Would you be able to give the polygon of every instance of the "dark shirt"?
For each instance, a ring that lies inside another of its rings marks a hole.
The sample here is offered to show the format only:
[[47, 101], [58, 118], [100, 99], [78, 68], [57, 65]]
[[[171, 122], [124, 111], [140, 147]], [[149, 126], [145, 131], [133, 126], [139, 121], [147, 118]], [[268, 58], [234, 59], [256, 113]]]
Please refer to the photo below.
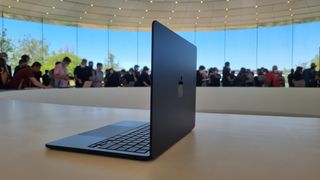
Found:
[[294, 87], [293, 78], [294, 80], [294, 74], [292, 73], [290, 73], [287, 78], [288, 78], [289, 87]]
[[228, 68], [224, 67], [223, 71], [222, 84], [224, 86], [231, 86], [231, 82], [228, 80], [228, 76], [230, 78], [231, 77], [230, 68]]
[[107, 80], [105, 84], [105, 87], [118, 87], [120, 85], [120, 81], [119, 78], [120, 78], [117, 72], [113, 72], [115, 73], [109, 74], [107, 75], [106, 80]]
[[128, 74], [125, 75], [125, 76], [127, 83], [134, 82], [135, 81], [134, 78], [133, 73], [132, 75]]
[[199, 70], [198, 70], [196, 74], [196, 86], [202, 86], [202, 82], [203, 78]]
[[9, 79], [13, 78], [12, 77], [12, 70], [11, 66], [7, 65], [7, 67], [9, 75]]
[[18, 89], [21, 82], [22, 82], [22, 86], [21, 87], [22, 89], [26, 87], [30, 87], [31, 85], [30, 79], [28, 78], [34, 77], [34, 73], [32, 69], [29, 67], [27, 67], [20, 70], [19, 71], [12, 79], [8, 84], [8, 88], [13, 89]]
[[136, 81], [135, 86], [139, 87], [143, 87], [147, 86], [142, 82], [148, 83], [146, 84], [151, 85], [151, 80], [149, 74], [145, 73], [142, 73], [139, 77], [137, 83]]
[[296, 81], [303, 80], [303, 75], [300, 73], [295, 73], [293, 77], [294, 80]]
[[92, 76], [92, 72], [90, 68], [86, 66], [87, 67], [82, 68], [81, 66], [77, 66], [74, 71], [74, 75], [78, 77], [77, 78], [81, 80], [82, 82], [83, 83], [78, 83], [80, 82], [76, 81], [76, 87], [82, 87], [84, 83], [84, 82], [89, 80], [90, 76]]
[[6, 89], [5, 84], [3, 84], [1, 78], [1, 73], [0, 76], [0, 89], [5, 89], [5, 87]]
[[20, 67], [19, 65], [15, 67], [14, 74], [13, 76], [15, 76], [20, 70], [26, 68], [24, 67]]
[[51, 80], [49, 75], [48, 74], [44, 74], [42, 77], [42, 79], [43, 85], [48, 86], [49, 85]]
[[315, 87], [316, 85], [315, 76], [316, 78], [316, 71], [313, 69], [306, 69], [303, 73], [303, 77], [305, 81], [306, 85], [306, 87]]
[[36, 79], [40, 82], [40, 80], [42, 77], [42, 72], [40, 71], [38, 72], [34, 72], [34, 75]]
[[209, 86], [218, 87], [220, 87], [220, 83], [221, 75], [219, 74], [214, 74], [216, 75], [212, 74], [210, 77], [211, 84], [210, 82]]

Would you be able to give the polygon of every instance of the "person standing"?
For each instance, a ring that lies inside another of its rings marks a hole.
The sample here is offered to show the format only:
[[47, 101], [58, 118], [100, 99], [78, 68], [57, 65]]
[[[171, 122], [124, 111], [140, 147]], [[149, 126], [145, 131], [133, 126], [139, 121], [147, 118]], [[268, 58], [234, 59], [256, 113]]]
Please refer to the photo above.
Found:
[[138, 80], [135, 84], [135, 86], [140, 87], [149, 87], [151, 85], [151, 81], [149, 73], [148, 74], [149, 69], [146, 65], [144, 68], [143, 66], [143, 69], [140, 76], [139, 76]]
[[42, 81], [43, 85], [47, 86], [51, 85], [50, 84], [51, 79], [49, 75], [49, 70], [45, 70], [45, 73], [42, 77]]
[[287, 77], [289, 85], [289, 87], [294, 87], [294, 81], [293, 83], [294, 73], [294, 69], [291, 69], [290, 73]]
[[77, 88], [82, 88], [85, 82], [85, 81], [89, 81], [91, 76], [92, 76], [92, 70], [87, 65], [87, 61], [86, 59], [82, 59], [82, 60], [79, 66], [77, 66], [74, 70], [75, 83]]
[[105, 87], [118, 87], [120, 84], [118, 72], [117, 72], [113, 70], [115, 69], [111, 68], [107, 70], [106, 69], [105, 85]]
[[281, 87], [282, 78], [282, 74], [279, 70], [278, 72], [278, 68], [275, 64], [272, 68], [272, 71], [267, 74], [266, 77], [266, 81], [268, 86], [271, 87]]
[[230, 63], [229, 62], [225, 62], [225, 66], [223, 68], [222, 85], [225, 87], [232, 86], [232, 77], [233, 75], [231, 73]]
[[311, 67], [309, 69], [305, 69], [303, 73], [303, 77], [305, 82], [306, 87], [316, 87], [316, 76], [317, 72], [316, 71], [316, 67], [317, 67], [315, 63], [311, 63]]
[[9, 73], [7, 69], [6, 61], [1, 57], [0, 58], [0, 89], [5, 89], [7, 85], [9, 78]]
[[205, 74], [205, 68], [206, 70], [205, 66], [201, 65], [200, 65], [197, 72], [196, 73], [196, 86], [198, 86], [198, 87], [202, 86], [203, 83], [205, 79], [204, 72]]
[[6, 52], [2, 52], [1, 54], [0, 52], [0, 59], [1, 57], [4, 61], [5, 62], [8, 73], [8, 79], [11, 79], [12, 77], [12, 69], [10, 65], [8, 65], [8, 54]]
[[62, 62], [57, 64], [55, 67], [54, 72], [54, 87], [57, 88], [67, 88], [69, 84], [69, 77], [67, 71], [67, 66], [71, 63], [71, 59], [69, 57], [65, 57]]
[[14, 74], [13, 76], [15, 76], [15, 74], [16, 74], [22, 69], [26, 67], [28, 67], [29, 61], [30, 61], [30, 57], [29, 56], [25, 54], [26, 55], [22, 55], [20, 61], [19, 60], [19, 65], [15, 67]]
[[103, 83], [102, 83], [104, 79], [104, 74], [102, 70], [103, 66], [102, 63], [97, 63], [97, 65], [95, 66], [97, 66], [96, 70], [93, 70], [93, 74], [92, 78], [93, 82], [92, 87], [96, 87], [97, 88], [102, 87]]

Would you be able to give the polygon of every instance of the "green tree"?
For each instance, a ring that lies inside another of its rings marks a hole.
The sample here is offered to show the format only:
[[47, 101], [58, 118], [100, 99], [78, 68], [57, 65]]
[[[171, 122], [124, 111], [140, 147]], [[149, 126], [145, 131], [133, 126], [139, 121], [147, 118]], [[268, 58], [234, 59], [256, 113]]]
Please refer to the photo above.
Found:
[[36, 61], [40, 62], [42, 64], [46, 63], [45, 59], [49, 54], [48, 49], [49, 51], [49, 45], [42, 41], [31, 37], [32, 36], [25, 36], [23, 39], [19, 40], [18, 41], [17, 47], [14, 50], [14, 52], [12, 58], [12, 63], [16, 65], [17, 65], [20, 58], [23, 54], [25, 54], [29, 55], [31, 60], [30, 63], [30, 64]]
[[40, 69], [44, 72], [46, 70], [50, 70], [54, 68], [56, 63], [57, 62], [61, 62], [65, 57], [69, 57], [71, 60], [71, 62], [69, 66], [67, 67], [68, 73], [69, 74], [73, 76], [73, 72], [76, 66], [80, 64], [81, 60], [81, 58], [74, 54], [69, 52], [58, 52], [60, 53], [53, 52], [52, 55], [48, 56], [45, 60], [45, 63], [42, 64], [42, 68]]
[[319, 62], [320, 64], [319, 60], [320, 62], [319, 55], [315, 55], [315, 56], [311, 61], [311, 62], [316, 64], [317, 66], [317, 70], [320, 70], [320, 66]]
[[120, 64], [117, 62], [116, 64], [115, 59], [115, 55], [113, 53], [109, 53], [108, 56], [108, 58], [106, 60], [105, 65], [104, 65], [106, 69], [113, 68], [115, 70], [120, 70], [121, 68]]
[[0, 34], [0, 48], [1, 52], [3, 52], [12, 53], [14, 49], [13, 40], [9, 38], [7, 38], [7, 29], [4, 29]]

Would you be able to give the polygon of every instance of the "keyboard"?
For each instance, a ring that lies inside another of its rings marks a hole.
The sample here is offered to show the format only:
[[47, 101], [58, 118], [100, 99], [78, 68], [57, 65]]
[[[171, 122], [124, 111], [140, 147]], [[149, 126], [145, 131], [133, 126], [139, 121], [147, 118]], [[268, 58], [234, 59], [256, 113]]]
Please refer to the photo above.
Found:
[[92, 144], [87, 147], [109, 150], [128, 152], [139, 153], [143, 154], [147, 153], [150, 149], [150, 125], [146, 124], [126, 134], [115, 135], [115, 136], [108, 138], [93, 144]]

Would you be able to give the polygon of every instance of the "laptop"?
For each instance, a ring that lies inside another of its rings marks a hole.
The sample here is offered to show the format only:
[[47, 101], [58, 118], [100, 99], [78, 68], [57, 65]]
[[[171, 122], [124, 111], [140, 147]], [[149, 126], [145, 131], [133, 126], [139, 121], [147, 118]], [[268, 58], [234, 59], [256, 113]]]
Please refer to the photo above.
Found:
[[150, 123], [135, 121], [122, 121], [96, 129], [47, 143], [46, 147], [53, 149], [118, 157], [140, 160], [148, 160], [155, 159], [189, 133], [195, 126], [195, 108], [196, 86], [196, 47], [157, 21], [152, 22], [152, 60], [151, 67], [152, 71], [151, 78], [152, 82], [151, 93]]

